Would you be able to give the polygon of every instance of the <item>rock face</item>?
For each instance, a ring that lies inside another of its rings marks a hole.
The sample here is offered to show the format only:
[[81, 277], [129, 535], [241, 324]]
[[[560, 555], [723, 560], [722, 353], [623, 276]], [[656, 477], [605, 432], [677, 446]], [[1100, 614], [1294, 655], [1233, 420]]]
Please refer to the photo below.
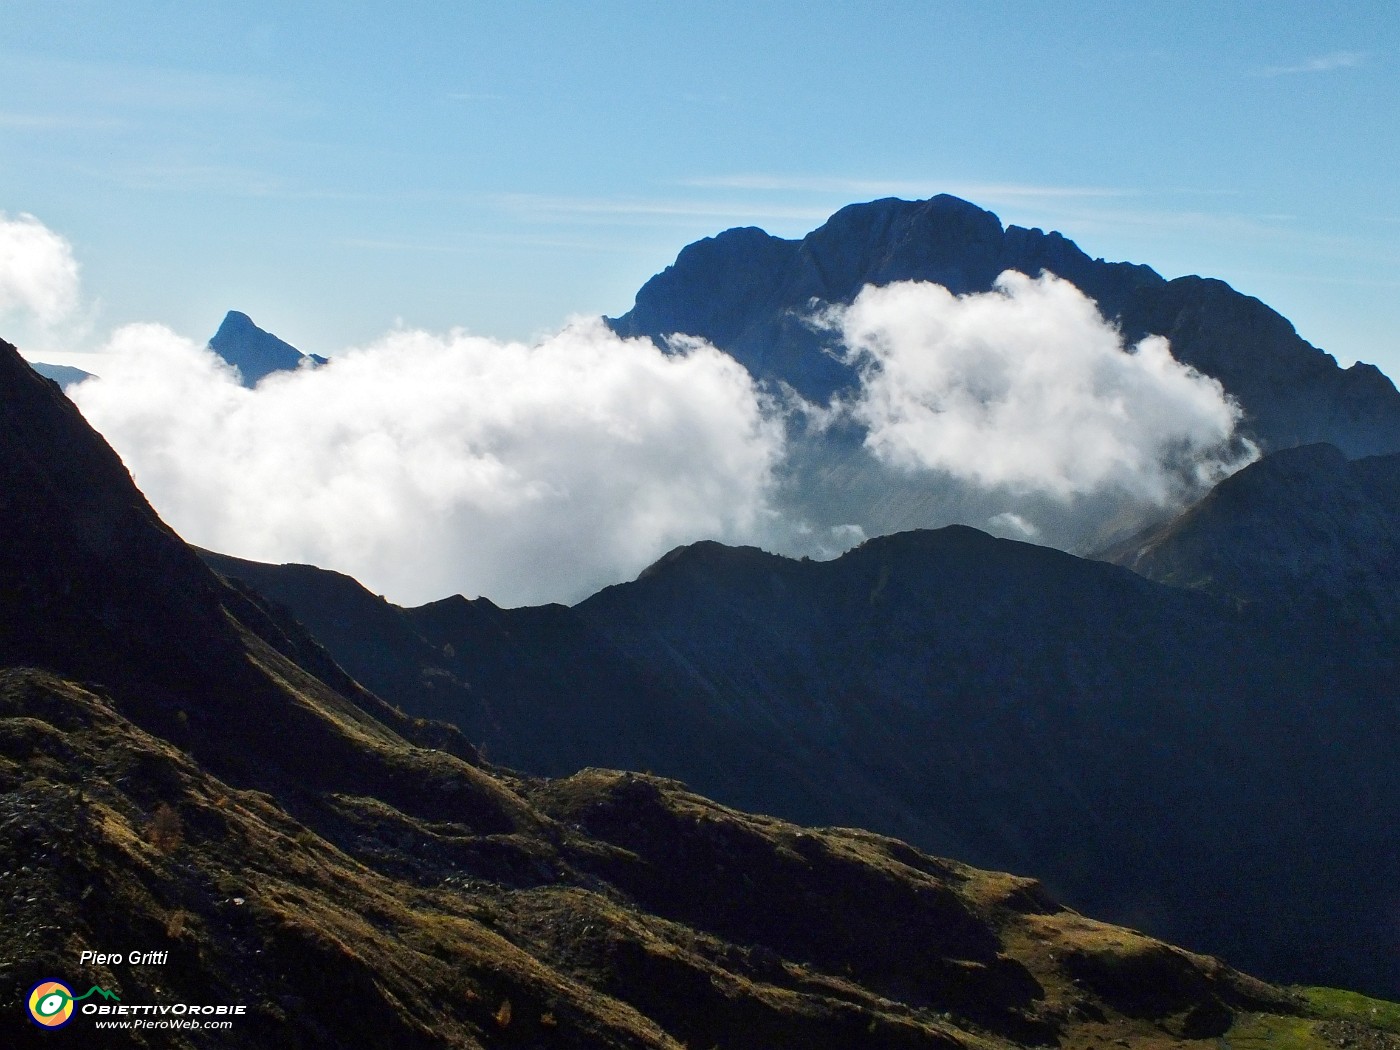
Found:
[[683, 248], [675, 263], [643, 285], [630, 312], [610, 322], [619, 333], [663, 339], [676, 332], [703, 337], [738, 358], [758, 378], [786, 383], [819, 404], [854, 381], [852, 370], [827, 351], [831, 337], [815, 332], [807, 322], [816, 306], [850, 303], [862, 287], [908, 280], [936, 282], [957, 294], [988, 291], [998, 274], [1010, 268], [1033, 276], [1045, 270], [1071, 282], [1096, 301], [1105, 317], [1116, 319], [1131, 342], [1151, 333], [1169, 337], [1176, 358], [1221, 381], [1245, 408], [1245, 430], [1267, 450], [1326, 440], [1352, 457], [1400, 451], [1400, 396], [1391, 382], [1371, 365], [1357, 364], [1343, 371], [1331, 357], [1301, 339], [1287, 320], [1263, 304], [1218, 281], [1189, 276], [1168, 282], [1148, 267], [1092, 259], [1059, 233], [1003, 226], [996, 216], [962, 200], [944, 194], [925, 201], [884, 200], [848, 206], [800, 241], [775, 238], [756, 228], [733, 229]]
[[1236, 960], [1279, 979], [1347, 984], [1384, 992], [1400, 984], [1395, 958], [1370, 951], [1378, 926], [1400, 933], [1387, 903], [1400, 863], [1389, 812], [1400, 805], [1400, 786], [1389, 773], [1396, 748], [1397, 646], [1316, 609], [1231, 601], [1149, 582], [1119, 568], [955, 527], [876, 539], [832, 562], [796, 561], [749, 549], [704, 542], [675, 550], [632, 583], [609, 588], [575, 607], [504, 610], [458, 597], [416, 609], [395, 609], [347, 580], [305, 567], [260, 566], [217, 557], [212, 564], [288, 607], [355, 677], [411, 712], [453, 721], [498, 760], [533, 772], [568, 775], [589, 751], [677, 778], [725, 802], [809, 823], [865, 826], [986, 865], [1036, 873], [1073, 905]]
[[[0, 895], [9, 903], [0, 933], [0, 1002], [13, 1019], [41, 979], [112, 990], [129, 1009], [192, 1003], [243, 1007], [218, 1046], [651, 1048], [716, 1045], [794, 1050], [994, 1050], [1019, 1046], [1162, 1045], [1163, 1037], [1267, 1041], [1286, 1030], [1291, 1045], [1392, 1047], [1380, 1003], [1286, 991], [1134, 931], [1107, 926], [1064, 909], [1034, 880], [973, 869], [866, 831], [805, 828], [728, 809], [659, 777], [587, 768], [564, 780], [529, 779], [487, 766], [447, 727], [406, 718], [354, 683], [282, 611], [219, 579], [154, 515], [111, 452], [64, 398], [0, 343], [0, 623]], [[166, 968], [77, 960], [76, 945], [170, 952]], [[48, 1032], [14, 1021], [9, 1044], [47, 1046]], [[438, 631], [462, 612], [459, 603], [422, 614], [422, 630]], [[149, 1046], [144, 1031], [107, 1030], [101, 1046]], [[183, 1029], [162, 1033], [162, 1046], [204, 1047], [206, 1040]], [[653, 575], [660, 583], [693, 558], [679, 555]], [[71, 1028], [91, 1040], [93, 1018], [79, 1013]]]
[[306, 355], [282, 340], [258, 327], [247, 315], [237, 311], [229, 311], [215, 335], [209, 340], [209, 346], [226, 361], [238, 369], [244, 386], [251, 387], [268, 375], [277, 371], [294, 370], [308, 362], [316, 365], [325, 364], [327, 360], [317, 355]]

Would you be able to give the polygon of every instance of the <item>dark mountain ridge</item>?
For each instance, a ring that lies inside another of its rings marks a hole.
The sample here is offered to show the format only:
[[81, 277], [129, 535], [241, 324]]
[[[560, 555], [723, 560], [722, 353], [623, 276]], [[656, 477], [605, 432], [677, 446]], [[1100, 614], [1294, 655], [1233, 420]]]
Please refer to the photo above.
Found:
[[1238, 472], [1173, 521], [1121, 543], [1102, 556], [1157, 581], [1251, 602], [1355, 616], [1362, 629], [1400, 630], [1400, 454], [1349, 460], [1335, 446], [1319, 444], [1280, 451]]
[[[418, 640], [414, 649], [387, 655], [328, 632], [327, 622], [355, 606], [352, 596], [311, 598], [298, 577], [316, 570], [256, 566], [216, 557], [212, 563], [288, 606], [355, 676], [411, 711], [452, 720], [500, 760], [537, 772], [566, 775], [581, 748], [607, 748], [608, 760], [655, 769], [726, 801], [804, 822], [863, 825], [984, 864], [1037, 873], [1069, 901], [1287, 979], [1327, 979], [1383, 991], [1400, 984], [1394, 956], [1373, 950], [1387, 917], [1386, 889], [1400, 873], [1400, 846], [1387, 815], [1400, 805], [1400, 787], [1390, 773], [1397, 735], [1396, 646], [1372, 627], [1158, 585], [1115, 566], [952, 527], [874, 539], [833, 562], [803, 562], [707, 542], [673, 550], [633, 583], [610, 587], [573, 608], [504, 610], [459, 598], [414, 611], [375, 606]], [[479, 631], [483, 617], [496, 626], [489, 642]], [[561, 633], [581, 641], [561, 649]]]
[[[808, 829], [727, 809], [657, 777], [592, 769], [551, 782], [488, 767], [448, 729], [402, 716], [349, 678], [279, 609], [213, 575], [152, 512], [115, 457], [58, 391], [0, 343], [0, 775], [1, 991], [13, 1046], [49, 1045], [56, 1037], [21, 1019], [40, 980], [115, 993], [106, 1005], [144, 1009], [194, 1003], [243, 1007], [227, 1031], [96, 1029], [86, 1011], [74, 1014], [70, 1039], [124, 1047], [600, 1047], [997, 1050], [1017, 1046], [1161, 1045], [1163, 1038], [1269, 1040], [1286, 1034], [1306, 1047], [1394, 1046], [1390, 1005], [1324, 990], [1286, 991], [1143, 935], [1091, 921], [1056, 904], [1036, 882], [940, 860], [895, 840], [851, 829]], [[127, 950], [168, 950], [168, 965], [79, 960], [80, 950]], [[423, 616], [456, 619], [466, 603], [447, 602]]]
[[1360, 363], [1342, 370], [1334, 359], [1300, 338], [1289, 322], [1258, 300], [1238, 293], [1223, 282], [1193, 276], [1167, 281], [1149, 267], [1091, 258], [1059, 233], [1003, 225], [995, 215], [950, 195], [940, 195], [924, 201], [882, 200], [845, 207], [800, 241], [775, 238], [756, 228], [733, 229], [686, 246], [673, 264], [644, 284], [631, 311], [609, 322], [621, 335], [650, 337], [661, 343], [674, 332], [703, 337], [740, 360], [756, 378], [787, 384], [818, 404], [854, 383], [855, 372], [830, 350], [833, 336], [814, 329], [808, 319], [824, 304], [849, 304], [862, 287], [911, 280], [939, 283], [956, 294], [989, 291], [997, 275], [1009, 269], [1035, 276], [1045, 270], [1067, 280], [1097, 302], [1102, 313], [1119, 324], [1130, 343], [1152, 333], [1168, 337], [1175, 357], [1217, 380], [1244, 406], [1244, 431], [1267, 450], [1326, 440], [1352, 457], [1400, 452], [1400, 397], [1391, 381], [1371, 365]]

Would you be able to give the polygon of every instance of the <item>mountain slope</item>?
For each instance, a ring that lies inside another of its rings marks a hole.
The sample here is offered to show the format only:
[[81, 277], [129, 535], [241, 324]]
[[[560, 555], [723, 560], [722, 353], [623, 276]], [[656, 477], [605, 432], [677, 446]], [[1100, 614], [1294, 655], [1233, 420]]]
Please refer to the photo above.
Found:
[[[1075, 904], [1289, 979], [1326, 979], [1385, 991], [1400, 984], [1394, 956], [1373, 951], [1378, 929], [1389, 930], [1388, 890], [1400, 870], [1400, 846], [1388, 815], [1400, 804], [1400, 788], [1388, 773], [1396, 746], [1396, 649], [1348, 633], [1349, 628], [1258, 605], [1245, 608], [1149, 582], [1114, 567], [956, 527], [877, 539], [830, 563], [802, 562], [707, 542], [679, 548], [633, 583], [607, 589], [571, 610], [489, 610], [497, 635], [480, 634], [481, 604], [457, 598], [412, 611], [375, 606], [418, 642], [398, 654], [398, 677], [384, 675], [384, 657], [358, 639], [393, 637], [356, 607], [304, 582], [320, 570], [213, 562], [287, 604], [353, 673], [411, 712], [453, 720], [501, 760], [536, 772], [570, 773], [583, 746], [605, 748], [610, 760], [673, 775], [726, 802], [805, 822], [859, 824], [986, 865], [1035, 872]], [[415, 684], [452, 678], [471, 687], [456, 694]], [[588, 642], [565, 649], [554, 643], [562, 634]]]
[[[350, 577], [304, 565], [271, 566], [202, 551], [205, 562], [227, 578], [245, 583], [304, 625], [364, 685], [416, 715], [449, 720], [497, 761], [545, 775], [568, 775], [589, 764], [667, 770], [691, 779], [717, 767], [707, 756], [723, 753], [726, 762], [781, 769], [781, 761], [726, 732], [727, 726], [674, 690], [562, 605], [503, 611], [486, 599], [451, 598], [405, 611], [368, 591]], [[685, 749], [695, 762], [677, 767], [674, 738], [678, 726], [686, 726]]]
[[1332, 974], [1381, 990], [1400, 985], [1394, 957], [1371, 952], [1400, 857], [1386, 813], [1400, 805], [1400, 786], [1389, 773], [1397, 746], [1395, 649], [1370, 648], [1329, 625], [1279, 619], [1268, 609], [1239, 611], [1180, 592], [1152, 588], [1060, 553], [953, 528], [874, 540], [833, 563], [751, 565], [752, 558], [706, 544], [688, 549], [633, 585], [607, 589], [578, 608], [618, 645], [737, 717], [748, 732], [777, 734], [845, 791], [824, 801], [860, 807], [824, 819], [855, 820], [993, 866], [1036, 872], [1076, 904], [1228, 955], [1274, 976]]
[[[977, 871], [859, 831], [805, 829], [724, 809], [656, 778], [591, 770], [566, 780], [518, 785], [545, 821], [544, 833], [484, 837], [453, 821], [422, 821], [369, 796], [335, 796], [321, 820], [294, 819], [271, 795], [231, 788], [176, 748], [133, 727], [105, 698], [39, 672], [0, 671], [0, 813], [9, 833], [0, 848], [8, 888], [23, 896], [0, 934], [0, 979], [11, 1018], [31, 983], [54, 977], [115, 990], [125, 1005], [195, 1002], [246, 1006], [229, 1033], [108, 1034], [102, 1045], [223, 1046], [603, 1047], [992, 1048], [1053, 1042], [1083, 1048], [1105, 1038], [1158, 1046], [1163, 1038], [1300, 1033], [1303, 1046], [1340, 1046], [1366, 1035], [1379, 1048], [1397, 1044], [1366, 1021], [1371, 1001], [1352, 1002], [1349, 1020], [1329, 1020], [1306, 999], [1244, 977], [1215, 961], [1064, 911], [1031, 881]], [[132, 944], [170, 951], [166, 966], [76, 963], [79, 947]], [[163, 801], [182, 814], [179, 835], [157, 835], [151, 815]], [[15, 1019], [15, 1045], [46, 1045], [51, 1036]]]
[[1116, 546], [1103, 556], [1157, 581], [1206, 590], [1222, 596], [1303, 608], [1325, 606], [1332, 617], [1343, 615], [1363, 626], [1400, 628], [1400, 455], [1370, 457], [1350, 461], [1332, 445], [1312, 445], [1276, 452], [1221, 483], [1205, 498], [1169, 523]]
[[[282, 611], [215, 577], [152, 513], [113, 455], [58, 392], [0, 344], [0, 520], [7, 540], [0, 563], [0, 828], [0, 897], [9, 903], [0, 938], [0, 990], [13, 1046], [48, 1045], [54, 1037], [21, 1019], [31, 987], [51, 978], [118, 996], [82, 1007], [153, 1010], [188, 1003], [243, 1007], [228, 1031], [125, 1029], [96, 1034], [94, 1016], [80, 1011], [70, 1024], [78, 1040], [115, 1046], [238, 1047], [577, 1047], [996, 1048], [1028, 1045], [1161, 1044], [1163, 1038], [1295, 1036], [1305, 1046], [1396, 1045], [1368, 999], [1278, 990], [1204, 957], [1063, 910], [1034, 881], [978, 871], [862, 831], [807, 829], [726, 809], [659, 778], [589, 769], [559, 782], [522, 778], [483, 766], [448, 730], [404, 718], [352, 682]], [[165, 963], [79, 960], [81, 951], [169, 951]], [[456, 753], [421, 746], [434, 738]]]
[[1044, 270], [1070, 281], [1098, 303], [1104, 316], [1118, 321], [1130, 342], [1152, 333], [1169, 337], [1176, 358], [1217, 379], [1244, 405], [1246, 432], [1269, 449], [1327, 440], [1352, 456], [1400, 452], [1400, 394], [1383, 374], [1365, 363], [1341, 370], [1334, 359], [1302, 340], [1286, 320], [1259, 301], [1234, 291], [1222, 282], [1193, 277], [1167, 281], [1147, 267], [1092, 259], [1059, 233], [1002, 225], [996, 216], [956, 197], [941, 195], [925, 201], [884, 200], [847, 206], [800, 241], [775, 238], [755, 228], [733, 229], [685, 247], [674, 264], [648, 281], [638, 293], [633, 309], [610, 323], [621, 334], [663, 338], [678, 332], [704, 337], [742, 361], [757, 378], [785, 382], [819, 404], [855, 381], [853, 369], [826, 351], [832, 337], [815, 331], [806, 321], [821, 304], [849, 304], [862, 287], [909, 280], [937, 282], [956, 294], [989, 291], [997, 274], [1009, 268], [1034, 276]]

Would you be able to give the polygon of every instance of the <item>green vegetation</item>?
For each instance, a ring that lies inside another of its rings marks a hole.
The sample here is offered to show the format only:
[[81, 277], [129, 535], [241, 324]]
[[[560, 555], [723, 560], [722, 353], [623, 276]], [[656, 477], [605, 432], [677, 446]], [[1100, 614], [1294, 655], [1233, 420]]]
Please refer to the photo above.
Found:
[[[853, 829], [807, 829], [723, 807], [662, 778], [596, 769], [559, 781], [498, 779], [448, 756], [346, 725], [370, 770], [383, 761], [395, 773], [381, 792], [366, 775], [362, 793], [240, 787], [216, 777], [174, 746], [130, 723], [111, 703], [70, 682], [35, 672], [0, 671], [0, 810], [12, 836], [0, 844], [0, 871], [22, 872], [21, 905], [0, 933], [0, 958], [18, 961], [0, 974], [0, 994], [21, 995], [29, 980], [60, 971], [82, 985], [118, 986], [126, 1003], [215, 996], [251, 1008], [232, 1045], [365, 1045], [476, 1047], [787, 1047], [796, 1050], [877, 1050], [882, 1047], [984, 1050], [1032, 1045], [1156, 1047], [1185, 1039], [1215, 1039], [1232, 1050], [1395, 1049], [1396, 1006], [1330, 990], [1284, 991], [1250, 979], [1217, 962], [1061, 909], [1035, 882], [928, 856], [900, 842]], [[169, 947], [179, 967], [72, 972], [72, 945], [122, 943]]]
[[1254, 1013], [1241, 1014], [1221, 1040], [1222, 1050], [1322, 1050], [1329, 1047], [1354, 1047], [1360, 1050], [1391, 1050], [1400, 1044], [1400, 1004], [1375, 999], [1349, 991], [1317, 987], [1302, 987], [1293, 990], [1301, 1001], [1297, 1016]]
[[1238, 1019], [1221, 1040], [1222, 1050], [1318, 1050], [1335, 1044], [1318, 1035], [1318, 1022], [1314, 1019], [1273, 1015], [1248, 1014]]
[[1315, 1017], [1350, 1021], [1400, 1035], [1400, 1003], [1379, 1000], [1353, 992], [1332, 988], [1307, 987], [1297, 989], [1306, 1001], [1310, 1011]]
[[[23, 997], [42, 978], [113, 990], [123, 1004], [240, 1003], [248, 1009], [219, 1047], [336, 1050], [343, 1047], [670, 1050], [1003, 1050], [1025, 1046], [1154, 1048], [1194, 1042], [1400, 1050], [1400, 1041], [1348, 998], [1301, 996], [1137, 933], [1095, 922], [1058, 906], [1035, 882], [935, 858], [893, 839], [846, 828], [811, 829], [729, 809], [659, 777], [592, 769], [549, 782], [490, 768], [445, 726], [408, 721], [294, 638], [245, 595], [222, 585], [148, 510], [115, 456], [82, 426], [73, 407], [8, 351], [16, 398], [0, 397], [0, 466], [14, 475], [4, 519], [0, 596], [0, 904], [0, 1008], [16, 1046], [49, 1045], [38, 1026], [22, 1024]], [[170, 965], [77, 964], [81, 949], [168, 949]], [[208, 1045], [183, 1030], [160, 1034], [159, 1046], [187, 1050]], [[111, 1032], [104, 1046], [154, 1047], [147, 1034]]]

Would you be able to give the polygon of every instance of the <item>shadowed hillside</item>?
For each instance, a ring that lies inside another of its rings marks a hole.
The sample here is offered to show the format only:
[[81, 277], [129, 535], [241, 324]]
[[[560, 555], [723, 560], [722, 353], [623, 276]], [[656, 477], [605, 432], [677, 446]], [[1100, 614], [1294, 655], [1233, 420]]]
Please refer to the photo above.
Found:
[[1103, 555], [1105, 559], [1126, 566], [1152, 579], [1243, 601], [1284, 606], [1340, 620], [1362, 634], [1400, 629], [1400, 454], [1349, 461], [1332, 445], [1313, 445], [1277, 452], [1221, 483], [1207, 497], [1169, 523], [1121, 543]]
[[[229, 1031], [94, 1031], [92, 1016], [77, 1015], [66, 1038], [117, 1046], [924, 1047], [1087, 1046], [1106, 1038], [1146, 1044], [1174, 1038], [1299, 1036], [1306, 1045], [1392, 1044], [1386, 1005], [1327, 992], [1287, 992], [1130, 931], [1102, 925], [1060, 908], [1031, 880], [977, 871], [862, 831], [806, 829], [724, 808], [659, 778], [591, 769], [551, 782], [485, 768], [449, 729], [401, 717], [355, 684], [283, 613], [220, 581], [154, 516], [117, 461], [57, 390], [0, 344], [0, 430], [3, 632], [0, 666], [0, 895], [10, 903], [0, 937], [0, 996], [14, 1046], [64, 1040], [23, 1020], [28, 989], [46, 978], [110, 990], [124, 1006], [219, 1002], [247, 1008]], [[167, 964], [79, 963], [82, 949], [169, 951]]]
[[609, 588], [576, 607], [508, 610], [460, 597], [405, 611], [367, 594], [349, 579], [306, 567], [263, 566], [211, 555], [220, 572], [246, 580], [303, 621], [356, 677], [412, 712], [452, 720], [501, 761], [540, 773], [567, 775], [590, 748], [616, 763], [676, 776], [718, 799], [804, 822], [863, 825], [983, 864], [1038, 874], [1075, 904], [1236, 959], [1277, 977], [1343, 981], [1383, 991], [1400, 983], [1393, 955], [1373, 950], [1379, 930], [1390, 930], [1389, 894], [1400, 865], [1390, 814], [1400, 803], [1389, 769], [1396, 746], [1395, 646], [1347, 626], [1258, 603], [1246, 606], [1149, 582], [1119, 568], [958, 528], [875, 539], [831, 563], [802, 562], [707, 542], [676, 550], [632, 583]]

